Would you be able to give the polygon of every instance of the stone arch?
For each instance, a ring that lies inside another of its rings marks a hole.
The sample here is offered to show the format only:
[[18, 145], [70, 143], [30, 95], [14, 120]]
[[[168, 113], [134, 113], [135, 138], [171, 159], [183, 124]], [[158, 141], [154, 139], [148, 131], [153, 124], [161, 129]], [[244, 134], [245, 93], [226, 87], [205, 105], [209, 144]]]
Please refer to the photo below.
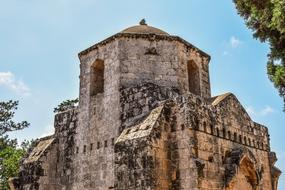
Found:
[[257, 188], [258, 182], [258, 178], [254, 165], [251, 161], [247, 156], [244, 156], [240, 161], [237, 173], [235, 177], [231, 182], [226, 189], [227, 190], [241, 190], [239, 189], [246, 190], [256, 190]]
[[187, 62], [187, 66], [188, 82], [189, 92], [190, 92], [196, 95], [201, 95], [200, 78], [199, 68], [193, 60]]
[[99, 93], [103, 93], [104, 91], [104, 70], [105, 66], [104, 65], [104, 61], [99, 59], [98, 59], [91, 65], [90, 72], [90, 96], [94, 96], [98, 94]]
[[259, 189], [259, 185], [260, 177], [258, 173], [259, 169], [257, 167], [257, 162], [252, 153], [249, 149], [243, 148], [236, 148], [231, 151], [228, 155], [226, 159], [225, 168], [226, 169], [225, 174], [226, 183], [225, 186], [225, 190], [257, 190]]

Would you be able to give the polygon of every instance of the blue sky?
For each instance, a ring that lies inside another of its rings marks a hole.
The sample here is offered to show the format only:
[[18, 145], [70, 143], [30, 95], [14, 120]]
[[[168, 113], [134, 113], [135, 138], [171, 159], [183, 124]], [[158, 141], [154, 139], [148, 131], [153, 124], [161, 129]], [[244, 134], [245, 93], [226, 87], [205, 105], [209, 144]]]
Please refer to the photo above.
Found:
[[[271, 144], [272, 150], [277, 152], [279, 158], [278, 165], [285, 172], [285, 146], [283, 134], [285, 133], [285, 115], [282, 111], [282, 100], [268, 79], [266, 73], [266, 55], [269, 50], [268, 46], [252, 38], [251, 31], [247, 29], [242, 19], [237, 15], [232, 1], [228, 0], [211, 1], [207, 0], [146, 0], [142, 1], [126, 0], [51, 0], [47, 1], [37, 0], [0, 0], [0, 100], [7, 100], [11, 99], [20, 101], [19, 109], [16, 114], [16, 120], [28, 120], [32, 124], [28, 129], [10, 134], [22, 140], [40, 137], [52, 132], [53, 118], [53, 108], [63, 100], [78, 97], [79, 81], [79, 62], [77, 53], [99, 41], [122, 30], [127, 27], [137, 24], [142, 18], [146, 18], [148, 24], [164, 30], [171, 34], [180, 36], [211, 55], [210, 71], [212, 95], [216, 95], [226, 92], [232, 92], [236, 95], [255, 121], [268, 126], [271, 137]], [[280, 180], [279, 189], [285, 189], [285, 178], [283, 174]]]

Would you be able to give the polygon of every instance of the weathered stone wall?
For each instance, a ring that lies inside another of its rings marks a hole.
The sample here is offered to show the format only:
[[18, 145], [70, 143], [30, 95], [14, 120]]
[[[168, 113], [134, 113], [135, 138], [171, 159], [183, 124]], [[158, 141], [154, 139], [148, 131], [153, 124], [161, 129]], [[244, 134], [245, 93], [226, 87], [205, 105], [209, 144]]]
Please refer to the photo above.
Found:
[[154, 108], [158, 106], [160, 102], [171, 98], [179, 96], [180, 92], [177, 88], [173, 87], [158, 86], [157, 84], [149, 83], [143, 83], [139, 85], [126, 88], [120, 88], [120, 101], [121, 107], [120, 111], [121, 115], [120, 117], [121, 121], [121, 125], [119, 131], [120, 134], [124, 128], [132, 126], [138, 122], [142, 122], [140, 121], [151, 112]]
[[[132, 189], [141, 188], [145, 181], [152, 179], [152, 183], [145, 187], [145, 189], [200, 189], [204, 190], [223, 189], [237, 189], [241, 187], [256, 189], [272, 189], [271, 171], [269, 161], [268, 134], [266, 128], [257, 124], [252, 122], [246, 114], [240, 117], [243, 109], [234, 96], [230, 94], [226, 97], [218, 104], [214, 106], [193, 95], [189, 94], [188, 96], [180, 96], [175, 98], [175, 101], [165, 101], [163, 111], [163, 117], [155, 118], [152, 113], [140, 123], [124, 130], [116, 143], [115, 149], [116, 153], [116, 162], [115, 164], [118, 189]], [[147, 157], [152, 159], [150, 173], [145, 173], [147, 169], [143, 167], [142, 158]], [[154, 123], [151, 129], [145, 129], [146, 123], [151, 126], [150, 118], [152, 118]], [[227, 105], [232, 107], [225, 112], [220, 106], [227, 107]], [[231, 110], [239, 116], [238, 118], [231, 117]], [[239, 135], [242, 135], [242, 141], [239, 141]], [[236, 128], [242, 129], [235, 132]], [[147, 130], [151, 130], [147, 136]]]
[[[49, 161], [54, 162], [56, 161], [56, 142], [54, 141], [49, 145], [50, 146], [43, 151], [45, 152], [40, 152], [43, 150], [36, 150], [38, 151], [33, 150], [33, 151], [29, 157], [25, 159], [21, 166], [19, 176], [19, 180], [18, 184], [17, 189], [25, 190], [36, 189], [34, 190], [43, 189], [49, 189], [46, 187], [50, 187], [50, 189], [56, 189], [56, 185], [54, 184], [56, 174], [56, 167], [55, 165], [51, 165]], [[42, 139], [38, 143], [37, 141], [36, 146], [43, 141], [54, 138], [52, 137], [47, 137]], [[40, 158], [33, 160], [31, 158], [33, 156], [37, 156], [38, 154], [42, 154]]]
[[[194, 159], [198, 158], [204, 166], [202, 171], [202, 175], [198, 178], [198, 185], [199, 189], [221, 189], [227, 186], [227, 182], [230, 182], [235, 175], [236, 170], [239, 166], [237, 162], [237, 167], [232, 170], [227, 170], [226, 161], [228, 154], [235, 149], [245, 149], [250, 151], [254, 156], [256, 163], [254, 163], [256, 172], [260, 172], [261, 179], [257, 179], [260, 188], [271, 189], [271, 183], [270, 169], [268, 157], [269, 151], [268, 146], [268, 134], [266, 128], [252, 122], [242, 109], [242, 107], [233, 95], [229, 95], [226, 99], [222, 101], [220, 105], [213, 107], [204, 103], [198, 98], [191, 98], [178, 106], [180, 107], [185, 106], [187, 107], [183, 111], [187, 120], [176, 125], [180, 126], [183, 125], [190, 127], [189, 134], [192, 138], [193, 147], [192, 154], [195, 155]], [[242, 138], [240, 142], [240, 134]], [[187, 122], [188, 120], [193, 122]]]
[[[111, 38], [108, 43], [103, 42], [84, 54], [80, 54], [81, 65], [80, 84], [79, 125], [77, 130], [76, 145], [78, 152], [74, 159], [75, 180], [73, 185], [73, 189], [90, 189], [95, 188], [99, 189], [114, 188], [115, 175], [113, 170], [115, 157], [113, 146], [115, 140], [125, 128], [131, 127], [142, 121], [160, 102], [180, 95], [190, 93], [187, 66], [190, 62], [196, 66], [199, 78], [195, 82], [199, 86], [201, 99], [197, 98], [190, 107], [196, 111], [187, 111], [186, 116], [175, 116], [184, 117], [189, 120], [197, 122], [195, 127], [199, 130], [194, 133], [179, 132], [182, 138], [173, 133], [167, 138], [174, 139], [173, 143], [180, 143], [183, 150], [177, 161], [180, 174], [185, 177], [176, 181], [180, 188], [193, 188], [206, 187], [205, 183], [214, 183], [213, 187], [221, 185], [221, 176], [214, 176], [218, 180], [203, 181], [202, 168], [209, 166], [202, 162], [206, 159], [198, 155], [213, 157], [203, 147], [198, 151], [200, 147], [208, 143], [198, 143], [198, 139], [210, 140], [210, 143], [217, 142], [216, 135], [226, 139], [223, 134], [230, 135], [231, 141], [237, 142], [241, 138], [245, 145], [260, 147], [266, 150], [268, 143], [267, 131], [251, 120], [241, 106], [234, 101], [218, 104], [216, 109], [209, 105], [210, 89], [208, 66], [209, 58], [195, 48], [190, 47], [184, 43], [168, 38], [161, 38], [155, 35], [151, 36], [145, 35], [128, 35]], [[104, 91], [94, 96], [90, 95], [90, 88], [93, 84], [91, 78], [91, 67], [98, 59], [104, 63]], [[211, 148], [216, 155], [225, 154], [224, 150], [216, 150], [220, 147]], [[187, 122], [171, 126], [177, 128], [186, 127]], [[205, 137], [199, 132], [206, 130], [206, 134], [213, 133], [210, 137]], [[193, 143], [191, 148], [185, 148], [189, 140]], [[212, 176], [218, 170], [209, 170]], [[145, 150], [149, 155], [151, 150]], [[201, 103], [206, 106], [200, 108]], [[173, 152], [180, 152], [178, 148]], [[234, 147], [228, 147], [229, 151]], [[161, 148], [162, 152], [167, 149]], [[198, 108], [203, 110], [197, 112]]]
[[125, 130], [123, 132], [117, 140], [115, 146], [115, 176], [116, 174], [115, 188], [119, 190], [128, 189], [130, 190], [135, 189], [179, 189], [179, 184], [177, 183], [178, 167], [177, 168], [178, 158], [176, 152], [174, 150], [170, 134], [171, 130], [169, 122], [169, 118], [165, 118], [163, 112], [167, 112], [171, 110], [164, 109], [164, 106], [158, 106], [157, 108], [153, 109], [149, 116], [144, 121], [139, 124]]
[[120, 66], [120, 85], [124, 87], [128, 87], [148, 82], [156, 84], [160, 86], [175, 87], [183, 94], [189, 92], [188, 78], [187, 65], [189, 61], [193, 62], [197, 68], [199, 79], [194, 83], [202, 89], [199, 95], [206, 98], [210, 98], [210, 90], [208, 66], [209, 58], [203, 55], [193, 48], [191, 48], [180, 42], [174, 41], [167, 38], [162, 40], [158, 38], [155, 35], [150, 38], [141, 37], [128, 37], [119, 39], [119, 46], [120, 54], [119, 52]]
[[48, 139], [41, 139], [30, 155], [23, 164], [19, 179], [20, 189], [27, 189], [98, 190], [115, 189], [122, 190], [147, 189], [216, 190], [220, 189], [233, 190], [241, 188], [275, 190], [280, 172], [274, 165], [276, 159], [270, 151], [268, 131], [266, 127], [252, 121], [234, 95], [226, 94], [211, 98], [208, 64], [210, 60], [209, 56], [191, 44], [176, 36], [150, 34], [118, 33], [80, 53], [80, 83], [79, 104], [78, 108], [57, 114], [55, 118], [55, 134]]
[[74, 179], [75, 172], [74, 167], [74, 157], [76, 150], [75, 141], [76, 131], [78, 124], [78, 112], [77, 108], [75, 108], [55, 115], [55, 119], [54, 123], [55, 129], [55, 138], [57, 142], [56, 151], [56, 162], [49, 162], [48, 164], [56, 166], [56, 182], [59, 186], [55, 189], [71, 189]]
[[[124, 128], [131, 125], [136, 121], [148, 114], [157, 102], [163, 100], [167, 99], [173, 95], [169, 93], [174, 90], [176, 94], [189, 92], [187, 70], [187, 61], [192, 60], [196, 63], [202, 76], [199, 80], [201, 91], [205, 96], [210, 97], [209, 85], [202, 86], [206, 76], [208, 81], [208, 70], [204, 69], [208, 67], [208, 58], [201, 54], [196, 50], [190, 48], [180, 42], [175, 42], [172, 40], [158, 40], [153, 36], [154, 39], [135, 37], [119, 38], [108, 43], [99, 45], [91, 51], [85, 54], [80, 54], [80, 95], [78, 124], [76, 140], [76, 147], [78, 148], [79, 154], [75, 156], [74, 163], [76, 173], [75, 182], [78, 188], [92, 188], [94, 183], [99, 188], [112, 187], [114, 175], [112, 168], [114, 156], [112, 146], [113, 142]], [[103, 92], [93, 96], [90, 92], [92, 85], [96, 85], [92, 81], [92, 65], [99, 60], [104, 63], [104, 88]], [[178, 54], [178, 48], [184, 48], [184, 54]], [[149, 87], [142, 84], [153, 83]], [[134, 87], [138, 84], [142, 85], [138, 88]], [[91, 176], [103, 176], [99, 178], [97, 177], [92, 178]], [[98, 158], [102, 158], [100, 162], [97, 163]], [[97, 149], [93, 151], [89, 151], [90, 149]], [[94, 168], [89, 166], [94, 164]], [[85, 155], [90, 152], [90, 155]]]
[[26, 190], [48, 190], [71, 189], [70, 184], [72, 184], [73, 176], [73, 165], [74, 151], [75, 145], [74, 138], [76, 126], [77, 114], [77, 110], [76, 109], [63, 112], [56, 115], [54, 124], [55, 128], [55, 135], [39, 139], [32, 151], [23, 161], [19, 175], [18, 184], [17, 189]]
[[[112, 188], [114, 183], [113, 162], [113, 145], [115, 139], [118, 135], [120, 123], [119, 86], [119, 73], [118, 50], [118, 41], [113, 41], [113, 42], [99, 48], [98, 48], [84, 56], [79, 57], [81, 61], [80, 68], [80, 95], [78, 124], [76, 140], [76, 145], [78, 152], [75, 156], [74, 161], [75, 179], [73, 187], [75, 189], [94, 189], [95, 187], [99, 189], [105, 189]], [[102, 61], [104, 65], [104, 87], [103, 92], [94, 95], [90, 94], [90, 88], [95, 85], [91, 79], [92, 72], [91, 67], [98, 60]]]

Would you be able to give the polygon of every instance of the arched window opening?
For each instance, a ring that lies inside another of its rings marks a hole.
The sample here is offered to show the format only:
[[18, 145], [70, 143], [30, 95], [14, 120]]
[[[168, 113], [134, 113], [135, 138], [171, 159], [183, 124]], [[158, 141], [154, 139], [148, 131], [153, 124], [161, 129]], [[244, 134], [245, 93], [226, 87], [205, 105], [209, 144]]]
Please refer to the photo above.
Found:
[[238, 133], [234, 132], [234, 141], [237, 141], [237, 134]]
[[90, 72], [90, 95], [93, 96], [97, 95], [99, 93], [103, 93], [104, 91], [104, 62], [101, 60], [97, 60], [91, 65]]
[[223, 138], [226, 138], [226, 131], [224, 127], [222, 131], [223, 134]]
[[239, 142], [242, 143], [242, 137], [243, 136], [239, 135]]
[[231, 140], [231, 133], [232, 132], [228, 131], [228, 139]]
[[199, 69], [197, 65], [192, 61], [188, 61], [187, 66], [188, 79], [189, 91], [194, 94], [197, 95], [201, 95], [200, 88], [200, 82]]
[[216, 128], [216, 133], [218, 137], [220, 136], [219, 132], [219, 128]]
[[235, 190], [244, 189], [248, 190], [259, 189], [257, 186], [259, 181], [259, 177], [257, 174], [257, 169], [253, 161], [248, 155], [244, 155], [241, 159], [241, 160], [238, 167], [238, 172], [235, 173], [232, 177], [230, 184], [226, 185], [230, 188], [225, 188], [228, 189]]
[[247, 145], [247, 139], [244, 135], [244, 144]]
[[213, 125], [210, 125], [210, 133], [213, 134], [214, 134], [214, 129]]
[[207, 132], [207, 127], [206, 129], [207, 126], [205, 120], [203, 123], [203, 128], [204, 132], [208, 133]]

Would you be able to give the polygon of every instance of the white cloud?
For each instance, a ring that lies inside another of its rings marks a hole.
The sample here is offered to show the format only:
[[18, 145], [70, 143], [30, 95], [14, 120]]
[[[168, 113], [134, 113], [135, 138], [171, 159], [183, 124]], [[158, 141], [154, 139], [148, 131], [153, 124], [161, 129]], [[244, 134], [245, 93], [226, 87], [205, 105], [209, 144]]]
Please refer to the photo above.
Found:
[[233, 35], [230, 39], [230, 44], [232, 48], [236, 48], [243, 43], [241, 42], [243, 41], [241, 41], [237, 38], [234, 36]]
[[50, 125], [48, 125], [44, 128], [43, 132], [40, 136], [40, 138], [54, 134], [54, 127], [51, 123]]
[[248, 106], [246, 109], [247, 113], [252, 116], [266, 116], [275, 112], [275, 110], [271, 107], [267, 105], [267, 107], [266, 105], [263, 109], [259, 110], [255, 110], [252, 106]]
[[0, 87], [3, 86], [8, 88], [17, 93], [24, 95], [30, 95], [30, 90], [26, 84], [21, 80], [17, 79], [16, 78], [14, 74], [8, 71], [9, 72], [0, 72]]
[[270, 114], [274, 112], [274, 109], [269, 106], [266, 106], [265, 108], [261, 110], [260, 114], [264, 116]]

